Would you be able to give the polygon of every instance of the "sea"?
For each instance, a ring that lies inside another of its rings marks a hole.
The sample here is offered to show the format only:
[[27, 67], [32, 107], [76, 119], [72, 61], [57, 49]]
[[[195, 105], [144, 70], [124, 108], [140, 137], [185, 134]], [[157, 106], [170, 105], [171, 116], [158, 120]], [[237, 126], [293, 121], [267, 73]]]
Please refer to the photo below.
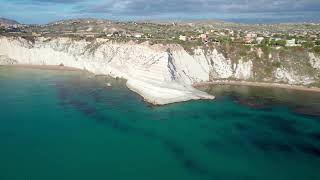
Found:
[[141, 180], [288, 180], [320, 180], [320, 93], [270, 88], [238, 86], [207, 86], [200, 89], [217, 96], [215, 100], [201, 100], [178, 103], [162, 106], [154, 106], [145, 102], [139, 95], [126, 89], [125, 80], [102, 76], [95, 76], [89, 73], [80, 71], [44, 70], [16, 67], [0, 67], [0, 180]]

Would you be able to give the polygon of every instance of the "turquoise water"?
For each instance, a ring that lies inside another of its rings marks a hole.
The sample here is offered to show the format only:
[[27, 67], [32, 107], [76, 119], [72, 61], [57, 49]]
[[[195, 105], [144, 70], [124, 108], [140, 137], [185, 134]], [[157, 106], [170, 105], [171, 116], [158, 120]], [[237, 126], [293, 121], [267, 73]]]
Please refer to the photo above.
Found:
[[[203, 89], [217, 96], [215, 101], [194, 101], [158, 107], [148, 105], [136, 94], [126, 89], [123, 81], [100, 76], [96, 77], [83, 72], [42, 70], [0, 67], [0, 180], [68, 180], [72, 179], [85, 180], [117, 179], [160, 180], [168, 179], [199, 180], [215, 179], [220, 180], [299, 180], [306, 179], [311, 180], [320, 179], [320, 94], [274, 89], [231, 86], [208, 87]], [[105, 82], [111, 82], [113, 86], [108, 88]]]

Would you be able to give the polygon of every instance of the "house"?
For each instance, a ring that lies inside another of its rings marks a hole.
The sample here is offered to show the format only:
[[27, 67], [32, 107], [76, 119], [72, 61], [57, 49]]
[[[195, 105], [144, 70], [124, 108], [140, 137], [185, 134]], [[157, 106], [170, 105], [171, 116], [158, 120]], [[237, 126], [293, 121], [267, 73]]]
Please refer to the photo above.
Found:
[[245, 43], [250, 43], [248, 44], [252, 43], [257, 36], [257, 34], [253, 33], [249, 33], [245, 36], [244, 41], [245, 39]]
[[294, 39], [290, 39], [292, 40], [286, 40], [286, 45], [287, 47], [291, 47], [296, 46], [296, 40]]
[[40, 33], [32, 32], [32, 36], [39, 37], [42, 35]]
[[252, 43], [254, 39], [248, 36], [246, 36], [244, 40], [246, 44], [247, 43], [249, 44]]
[[206, 34], [201, 34], [200, 37], [201, 39], [205, 39], [209, 36]]
[[273, 40], [278, 41], [283, 40], [280, 38], [272, 38]]
[[202, 34], [199, 36], [202, 40], [203, 41], [207, 42], [208, 40], [208, 35], [206, 34]]
[[133, 35], [135, 36], [133, 37], [137, 38], [141, 38], [143, 34], [141, 33], [137, 33]]
[[184, 41], [188, 40], [187, 39], [187, 37], [186, 36], [180, 35], [179, 38], [179, 40]]
[[261, 43], [264, 39], [264, 37], [258, 37], [256, 38], [257, 44], [261, 44]]

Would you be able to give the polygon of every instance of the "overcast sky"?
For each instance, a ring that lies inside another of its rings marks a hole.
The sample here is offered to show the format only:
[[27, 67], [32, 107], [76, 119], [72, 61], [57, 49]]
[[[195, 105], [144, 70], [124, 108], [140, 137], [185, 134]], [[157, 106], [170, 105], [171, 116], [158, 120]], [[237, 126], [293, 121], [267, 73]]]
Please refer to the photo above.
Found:
[[172, 20], [195, 19], [219, 19], [231, 21], [250, 23], [277, 22], [289, 22], [320, 21], [320, 0], [0, 0], [0, 17], [15, 19], [23, 23], [46, 23], [57, 20], [75, 18], [99, 18], [124, 20], [159, 19]]

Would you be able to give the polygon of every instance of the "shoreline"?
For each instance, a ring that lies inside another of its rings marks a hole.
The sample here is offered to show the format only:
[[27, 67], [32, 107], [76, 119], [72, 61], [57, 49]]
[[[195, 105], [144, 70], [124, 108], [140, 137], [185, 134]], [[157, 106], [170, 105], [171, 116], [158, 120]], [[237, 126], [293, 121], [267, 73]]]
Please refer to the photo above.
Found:
[[[176, 103], [183, 102], [191, 100], [208, 99], [214, 99], [214, 96], [210, 95], [195, 88], [192, 88], [190, 84], [191, 89], [185, 88], [184, 86], [177, 84], [163, 87], [162, 84], [154, 84], [147, 81], [142, 81], [138, 79], [127, 79], [126, 86], [129, 90], [138, 94], [143, 98], [145, 102], [158, 106]], [[31, 64], [33, 65], [27, 64], [10, 64], [8, 65], [2, 65], [0, 66], [12, 68], [20, 68], [35, 69], [46, 70], [69, 71], [74, 71], [87, 72], [95, 76], [99, 76], [98, 75], [86, 70], [67, 66], [59, 65], [41, 65]]]
[[88, 72], [86, 71], [85, 70], [72, 67], [67, 66], [55, 65], [38, 65], [22, 64], [9, 64], [7, 65], [0, 65], [1, 68], [1, 66], [4, 67], [21, 68], [35, 69], [44, 70], [55, 70], [72, 71], [81, 71]]
[[[192, 87], [196, 88], [201, 87], [213, 85], [224, 85], [245, 86], [258, 87], [273, 88], [277, 88], [294, 90], [311, 92], [315, 92], [320, 93], [320, 88], [314, 87], [307, 87], [299, 85], [293, 85], [276, 83], [258, 82], [243, 81], [225, 80], [219, 80], [215, 81], [207, 82], [196, 83], [192, 84]], [[0, 65], [0, 67], [21, 68], [35, 69], [44, 70], [49, 70], [68, 71], [77, 71], [90, 72], [83, 69], [59, 65], [40, 65], [20, 64], [11, 64], [7, 65]], [[149, 102], [150, 103], [155, 105], [155, 103]], [[144, 98], [147, 103], [148, 101]], [[128, 86], [127, 87], [130, 89]], [[141, 94], [140, 95], [143, 97]], [[188, 100], [183, 100], [186, 101]]]
[[196, 83], [191, 86], [196, 87], [194, 88], [200, 87], [212, 85], [226, 85], [245, 86], [260, 87], [273, 88], [277, 88], [286, 89], [303, 91], [316, 92], [320, 93], [320, 88], [314, 87], [307, 87], [298, 85], [294, 85], [275, 83], [258, 82], [242, 81], [223, 80], [219, 80], [217, 81], [206, 82], [200, 83]]

